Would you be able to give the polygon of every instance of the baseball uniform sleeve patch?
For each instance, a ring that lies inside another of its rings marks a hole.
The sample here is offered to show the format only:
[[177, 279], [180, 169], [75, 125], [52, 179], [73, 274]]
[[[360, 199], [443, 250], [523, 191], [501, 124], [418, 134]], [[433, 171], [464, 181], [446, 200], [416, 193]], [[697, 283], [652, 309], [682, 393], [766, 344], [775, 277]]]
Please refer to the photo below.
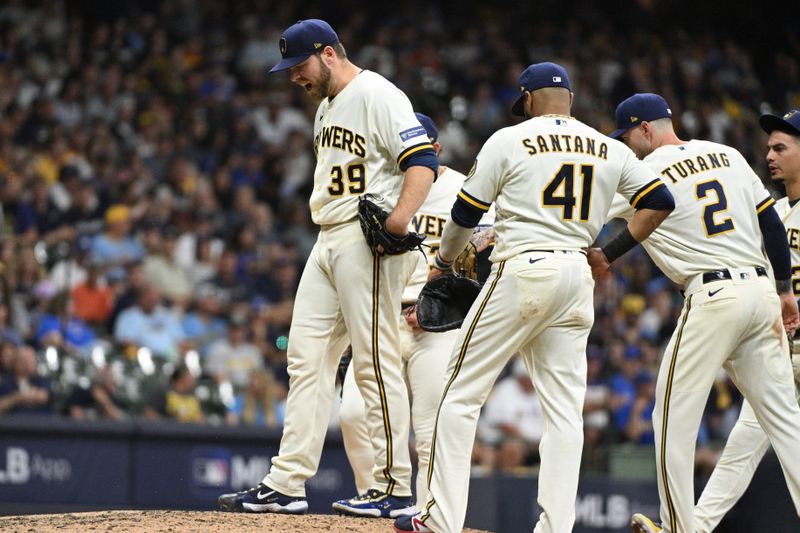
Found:
[[416, 126], [403, 131], [399, 134], [401, 139], [404, 143], [410, 139], [417, 137], [422, 137], [427, 138], [427, 134], [425, 128], [421, 126]]

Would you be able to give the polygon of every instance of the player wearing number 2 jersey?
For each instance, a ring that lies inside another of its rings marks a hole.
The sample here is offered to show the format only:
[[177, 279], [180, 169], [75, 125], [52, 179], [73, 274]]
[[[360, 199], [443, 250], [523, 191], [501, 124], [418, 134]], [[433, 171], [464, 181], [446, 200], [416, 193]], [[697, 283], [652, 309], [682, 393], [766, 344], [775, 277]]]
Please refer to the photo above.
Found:
[[[593, 280], [583, 249], [592, 243], [604, 222], [615, 191], [624, 195], [638, 211], [626, 233], [634, 244], [648, 235], [674, 207], [664, 183], [626, 148], [570, 116], [572, 95], [566, 69], [550, 62], [531, 65], [520, 75], [521, 96], [513, 111], [532, 118], [512, 127], [501, 129], [489, 138], [477, 156], [475, 167], [464, 183], [447, 221], [429, 279], [441, 274], [463, 248], [483, 214], [495, 203], [495, 244], [491, 274], [460, 328], [447, 370], [447, 379], [438, 410], [427, 474], [429, 495], [419, 515], [397, 519], [395, 531], [461, 532], [465, 519], [471, 455], [479, 412], [500, 372], [517, 351], [523, 359], [540, 395], [546, 423], [540, 447], [541, 461], [538, 498], [542, 511], [535, 532], [567, 532], [572, 531], [583, 438], [582, 410], [586, 383], [586, 342], [593, 320]], [[625, 252], [625, 242], [616, 251]]]
[[[773, 206], [775, 202], [739, 152], [728, 146], [700, 140], [681, 141], [673, 131], [670, 108], [662, 97], [654, 94], [636, 94], [617, 107], [617, 135], [663, 179], [676, 199], [676, 210], [642, 243], [656, 264], [674, 281], [684, 286], [685, 302], [678, 326], [665, 349], [657, 382], [655, 409], [653, 413], [660, 502], [660, 528], [643, 515], [633, 515], [632, 526], [636, 532], [695, 532], [694, 507], [694, 452], [698, 428], [711, 386], [719, 368], [724, 368], [752, 406], [780, 458], [790, 490], [794, 493], [800, 488], [800, 467], [793, 456], [800, 447], [800, 408], [795, 401], [793, 379], [784, 327], [792, 332], [797, 326], [797, 306], [789, 286], [789, 253], [784, 227]], [[762, 252], [762, 238], [777, 281], [777, 291], [767, 272], [767, 261]]]
[[[746, 400], [742, 406], [740, 417], [729, 435], [723, 452], [695, 507], [695, 526], [698, 533], [711, 533], [746, 490], [759, 463], [770, 446], [770, 440], [759, 423], [751, 405]], [[775, 206], [785, 226], [789, 242], [792, 268], [792, 292], [797, 299], [800, 295], [800, 207], [800, 111], [793, 110], [783, 116], [763, 115], [760, 119], [761, 127], [769, 134], [767, 158], [772, 179], [784, 181], [787, 196], [777, 201]], [[793, 365], [796, 389], [800, 380], [800, 339], [794, 336]], [[794, 499], [796, 513], [800, 516], [800, 490], [796, 489], [790, 492]], [[786, 530], [797, 530], [796, 522], [792, 529], [788, 524]]]

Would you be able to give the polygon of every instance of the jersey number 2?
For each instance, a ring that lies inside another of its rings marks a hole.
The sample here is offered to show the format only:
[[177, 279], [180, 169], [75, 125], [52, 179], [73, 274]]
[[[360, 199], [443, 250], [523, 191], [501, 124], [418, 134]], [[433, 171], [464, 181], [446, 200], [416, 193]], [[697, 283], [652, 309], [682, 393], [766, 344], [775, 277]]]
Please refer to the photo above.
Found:
[[723, 219], [718, 223], [715, 219], [715, 215], [728, 210], [727, 201], [722, 184], [716, 180], [705, 181], [696, 184], [696, 199], [707, 198], [712, 191], [716, 196], [717, 201], [706, 205], [703, 211], [703, 221], [708, 238], [734, 230], [734, 226], [732, 218], [728, 217]]
[[347, 188], [350, 194], [361, 194], [366, 190], [365, 183], [366, 179], [365, 174], [365, 168], [363, 164], [349, 164], [344, 171], [341, 165], [333, 166], [330, 173], [331, 183], [328, 188], [329, 193], [333, 196], [338, 196], [345, 193], [345, 186], [344, 179], [346, 176], [348, 184]]
[[[562, 219], [567, 220], [574, 220], [574, 207], [578, 202], [574, 193], [574, 184], [575, 164], [565, 162], [543, 190], [542, 202], [545, 207], [560, 207], [562, 211]], [[581, 186], [579, 220], [583, 222], [588, 221], [589, 217], [594, 167], [590, 165], [580, 165], [580, 172], [583, 178]]]

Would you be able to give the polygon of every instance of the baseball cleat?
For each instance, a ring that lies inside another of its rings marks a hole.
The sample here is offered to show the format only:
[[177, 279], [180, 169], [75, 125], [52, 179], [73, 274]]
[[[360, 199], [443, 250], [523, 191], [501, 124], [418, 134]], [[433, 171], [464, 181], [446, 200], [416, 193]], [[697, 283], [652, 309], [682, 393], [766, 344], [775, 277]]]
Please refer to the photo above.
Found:
[[394, 523], [394, 529], [396, 533], [433, 533], [433, 531], [429, 528], [418, 518], [419, 514], [415, 514], [413, 515], [407, 515], [397, 518]]
[[228, 511], [239, 512], [273, 513], [286, 514], [305, 514], [308, 508], [308, 504], [305, 498], [288, 496], [270, 488], [261, 482], [255, 487], [239, 492], [223, 494], [217, 499], [220, 509]]
[[659, 533], [663, 530], [653, 522], [646, 516], [637, 513], [632, 516], [631, 524], [632, 532], [635, 533]]
[[347, 515], [365, 517], [370, 517], [395, 518], [401, 516], [414, 514], [416, 511], [412, 497], [395, 497], [375, 489], [371, 489], [364, 494], [350, 499], [340, 500], [332, 504], [333, 510], [337, 513]]

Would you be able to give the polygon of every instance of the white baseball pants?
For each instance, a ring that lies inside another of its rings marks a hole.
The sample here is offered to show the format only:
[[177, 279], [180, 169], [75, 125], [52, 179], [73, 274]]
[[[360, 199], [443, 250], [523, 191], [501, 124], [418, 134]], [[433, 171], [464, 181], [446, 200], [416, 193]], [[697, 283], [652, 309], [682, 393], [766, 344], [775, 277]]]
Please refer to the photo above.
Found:
[[401, 497], [410, 496], [410, 462], [407, 440], [409, 420], [409, 405], [407, 391], [401, 374], [400, 343], [397, 315], [404, 285], [405, 260], [402, 255], [376, 258], [371, 255], [357, 221], [322, 227], [302, 276], [295, 301], [288, 346], [290, 384], [285, 423], [278, 456], [272, 458], [272, 468], [263, 481], [270, 488], [291, 496], [305, 496], [305, 481], [317, 471], [335, 393], [335, 374], [340, 357], [349, 342], [352, 346], [355, 381], [365, 401], [368, 432], [374, 453], [373, 488]]

